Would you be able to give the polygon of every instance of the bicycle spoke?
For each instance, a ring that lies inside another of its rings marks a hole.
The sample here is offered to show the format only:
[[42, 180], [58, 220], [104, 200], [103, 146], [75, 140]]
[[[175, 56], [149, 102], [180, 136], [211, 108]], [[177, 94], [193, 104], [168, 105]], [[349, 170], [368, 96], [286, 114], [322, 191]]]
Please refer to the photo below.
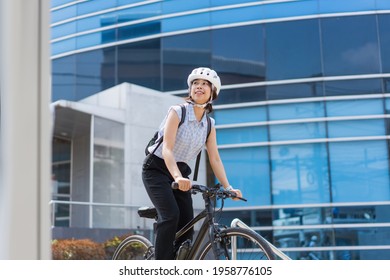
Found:
[[121, 242], [114, 253], [113, 258], [115, 260], [139, 260], [152, 259], [154, 255], [153, 247], [149, 240], [148, 240], [142, 236], [135, 235], [127, 238]]
[[231, 228], [224, 231], [226, 235], [219, 243], [224, 248], [225, 256], [215, 256], [212, 248], [211, 243], [206, 244], [199, 256], [199, 259], [217, 259], [240, 260], [261, 260], [274, 259], [274, 255], [272, 251], [268, 245], [262, 240], [256, 236], [256, 234], [248, 230], [240, 229], [235, 229]]

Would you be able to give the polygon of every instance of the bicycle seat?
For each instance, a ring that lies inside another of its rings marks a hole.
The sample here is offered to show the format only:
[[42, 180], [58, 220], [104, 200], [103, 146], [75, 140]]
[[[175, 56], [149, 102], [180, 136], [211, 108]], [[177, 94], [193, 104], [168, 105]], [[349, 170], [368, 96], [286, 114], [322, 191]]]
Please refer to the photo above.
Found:
[[157, 212], [156, 208], [152, 207], [145, 206], [147, 207], [140, 207], [138, 210], [138, 215], [143, 218], [146, 218], [157, 219]]

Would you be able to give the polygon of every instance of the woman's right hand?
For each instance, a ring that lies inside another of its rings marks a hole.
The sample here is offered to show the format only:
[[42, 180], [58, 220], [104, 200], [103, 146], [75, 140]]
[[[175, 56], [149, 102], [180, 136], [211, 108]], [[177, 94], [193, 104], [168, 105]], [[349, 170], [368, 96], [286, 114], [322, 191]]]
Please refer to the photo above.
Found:
[[191, 181], [187, 178], [181, 177], [177, 177], [175, 180], [176, 183], [178, 183], [178, 189], [182, 191], [189, 191], [191, 188]]

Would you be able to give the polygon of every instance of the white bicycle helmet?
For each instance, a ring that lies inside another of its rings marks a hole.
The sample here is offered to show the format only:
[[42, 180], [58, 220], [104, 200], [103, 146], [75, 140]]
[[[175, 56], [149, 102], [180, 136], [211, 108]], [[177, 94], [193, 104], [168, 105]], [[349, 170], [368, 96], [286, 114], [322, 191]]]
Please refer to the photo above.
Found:
[[219, 77], [217, 73], [213, 70], [209, 68], [203, 67], [198, 68], [194, 69], [188, 77], [187, 82], [188, 86], [191, 87], [192, 82], [197, 79], [201, 79], [209, 81], [215, 88], [216, 90], [216, 94], [218, 95], [221, 88], [221, 82]]

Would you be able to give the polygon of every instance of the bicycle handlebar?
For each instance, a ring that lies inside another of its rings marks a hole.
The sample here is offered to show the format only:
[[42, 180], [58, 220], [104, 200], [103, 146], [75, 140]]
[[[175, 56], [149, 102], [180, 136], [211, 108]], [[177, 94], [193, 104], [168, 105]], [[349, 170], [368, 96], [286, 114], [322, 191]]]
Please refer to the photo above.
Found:
[[[247, 199], [240, 197], [238, 197], [236, 193], [231, 191], [224, 190], [221, 186], [222, 185], [218, 184], [213, 188], [212, 188], [205, 186], [195, 184], [191, 186], [191, 190], [198, 192], [211, 194], [215, 194], [216, 196], [224, 199], [227, 198], [239, 199], [246, 202], [248, 200]], [[174, 189], [178, 189], [178, 185], [179, 186], [177, 182], [172, 182], [171, 186], [173, 190]]]

